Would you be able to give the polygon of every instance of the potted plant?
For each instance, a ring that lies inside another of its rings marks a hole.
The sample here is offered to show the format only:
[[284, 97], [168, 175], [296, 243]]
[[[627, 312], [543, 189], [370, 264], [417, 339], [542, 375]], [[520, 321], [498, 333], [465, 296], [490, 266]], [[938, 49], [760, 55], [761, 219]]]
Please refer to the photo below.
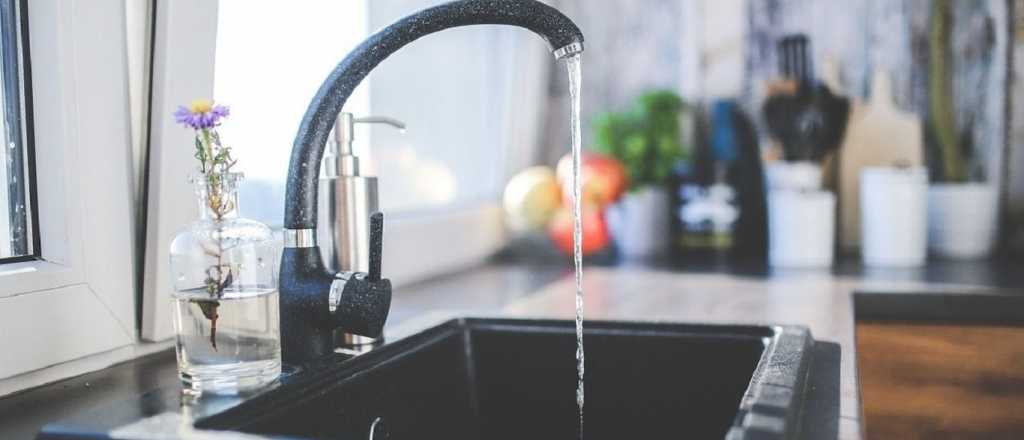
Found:
[[619, 160], [624, 167], [628, 181], [628, 191], [619, 201], [608, 208], [608, 221], [614, 241], [622, 255], [628, 257], [641, 257], [661, 254], [667, 251], [670, 240], [670, 195], [666, 186], [676, 164], [685, 159], [690, 148], [683, 135], [686, 125], [688, 110], [682, 99], [673, 91], [657, 90], [642, 94], [636, 100], [634, 107], [630, 111], [604, 113], [595, 118], [592, 125], [595, 133], [595, 151]]
[[929, 71], [929, 122], [933, 141], [929, 145], [929, 163], [932, 182], [928, 195], [928, 243], [932, 253], [939, 257], [965, 259], [982, 258], [990, 254], [994, 245], [997, 231], [998, 190], [994, 184], [984, 182], [984, 165], [976, 158], [969, 140], [958, 135], [954, 114], [950, 69], [952, 65], [949, 55], [950, 2], [943, 0], [936, 2], [931, 17]]

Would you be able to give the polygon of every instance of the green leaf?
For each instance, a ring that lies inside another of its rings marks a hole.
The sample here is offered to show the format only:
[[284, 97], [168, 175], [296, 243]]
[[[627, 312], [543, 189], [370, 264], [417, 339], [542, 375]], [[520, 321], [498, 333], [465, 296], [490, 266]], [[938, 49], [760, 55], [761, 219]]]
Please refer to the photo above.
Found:
[[607, 112], [599, 114], [592, 120], [591, 125], [594, 135], [594, 150], [611, 156], [622, 162], [630, 179], [630, 185], [632, 189], [651, 184], [662, 184], [670, 177], [672, 168], [687, 155], [683, 148], [691, 141], [683, 138], [681, 118], [687, 106], [678, 94], [669, 90], [652, 90], [637, 97], [631, 110], [624, 112]]

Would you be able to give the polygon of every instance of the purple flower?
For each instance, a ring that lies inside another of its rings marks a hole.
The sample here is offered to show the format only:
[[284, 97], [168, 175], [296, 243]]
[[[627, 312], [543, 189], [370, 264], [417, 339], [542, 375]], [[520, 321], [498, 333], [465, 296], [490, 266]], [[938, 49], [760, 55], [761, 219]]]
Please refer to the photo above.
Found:
[[193, 100], [189, 107], [181, 106], [174, 112], [175, 121], [196, 130], [212, 128], [220, 124], [221, 120], [229, 115], [229, 107], [221, 105], [215, 105], [212, 100], [204, 99]]

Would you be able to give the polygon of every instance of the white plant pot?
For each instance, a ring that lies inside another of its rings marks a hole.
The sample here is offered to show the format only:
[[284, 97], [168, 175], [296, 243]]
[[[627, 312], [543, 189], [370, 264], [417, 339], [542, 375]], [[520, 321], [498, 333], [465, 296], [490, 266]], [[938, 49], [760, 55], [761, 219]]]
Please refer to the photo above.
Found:
[[667, 191], [661, 188], [645, 187], [638, 190], [626, 193], [621, 200], [608, 208], [607, 218], [613, 237], [620, 253], [626, 258], [656, 256], [666, 253], [669, 248], [670, 239], [670, 199]]
[[925, 265], [927, 253], [927, 211], [928, 173], [924, 167], [897, 168], [893, 167], [864, 167], [861, 172], [860, 181], [861, 249], [864, 265], [872, 267], [919, 267]]
[[973, 259], [984, 258], [990, 254], [994, 246], [997, 230], [998, 191], [995, 186], [978, 183], [964, 183], [960, 184], [934, 184], [928, 190], [928, 238], [929, 248], [936, 256], [953, 259]]

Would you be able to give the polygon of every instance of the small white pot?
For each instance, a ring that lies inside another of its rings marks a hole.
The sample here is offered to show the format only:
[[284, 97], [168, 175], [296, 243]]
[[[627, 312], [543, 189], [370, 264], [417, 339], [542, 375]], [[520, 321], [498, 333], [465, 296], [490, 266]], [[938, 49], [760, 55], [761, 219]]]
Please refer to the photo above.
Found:
[[927, 253], [927, 211], [928, 173], [924, 167], [897, 168], [893, 167], [864, 167], [861, 172], [860, 181], [861, 249], [864, 265], [872, 267], [919, 267], [925, 265]]
[[669, 248], [670, 238], [670, 200], [668, 192], [661, 188], [645, 187], [638, 190], [626, 193], [621, 200], [608, 208], [607, 219], [614, 239], [620, 253], [626, 257], [646, 257], [664, 254]]
[[953, 259], [973, 259], [984, 258], [990, 254], [994, 246], [997, 230], [998, 191], [995, 186], [978, 183], [964, 183], [960, 184], [934, 184], [928, 190], [928, 238], [929, 248], [936, 256]]
[[835, 225], [835, 195], [827, 191], [798, 191], [777, 189], [769, 191], [768, 200], [769, 246], [769, 262], [774, 268], [826, 268], [832, 266]]

